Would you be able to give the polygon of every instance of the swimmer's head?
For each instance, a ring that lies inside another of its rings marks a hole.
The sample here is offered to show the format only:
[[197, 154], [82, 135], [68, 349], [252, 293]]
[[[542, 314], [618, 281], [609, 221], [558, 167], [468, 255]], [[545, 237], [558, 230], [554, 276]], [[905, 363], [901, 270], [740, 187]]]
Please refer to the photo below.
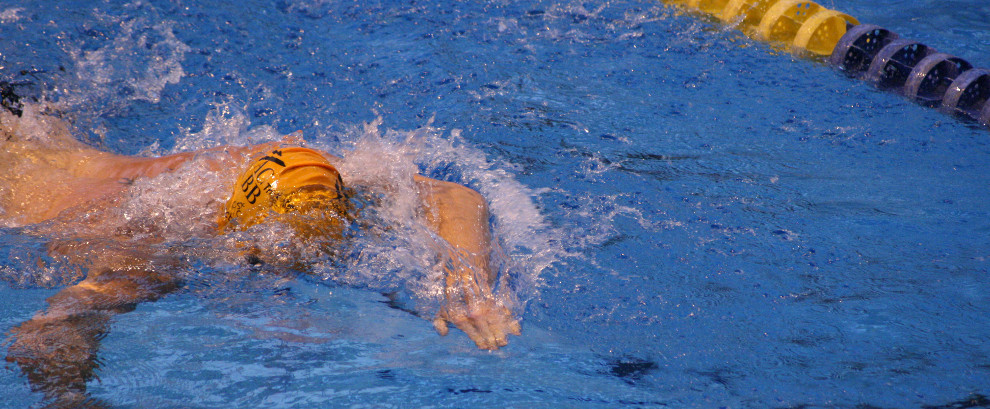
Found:
[[[271, 213], [284, 214], [295, 212], [310, 214], [317, 212], [325, 216], [323, 222], [340, 225], [347, 212], [347, 203], [340, 174], [321, 154], [311, 149], [299, 147], [288, 147], [271, 150], [253, 163], [239, 177], [218, 221], [218, 227], [221, 233], [234, 229], [243, 229], [261, 222]], [[318, 228], [321, 226], [304, 226], [308, 228]]]

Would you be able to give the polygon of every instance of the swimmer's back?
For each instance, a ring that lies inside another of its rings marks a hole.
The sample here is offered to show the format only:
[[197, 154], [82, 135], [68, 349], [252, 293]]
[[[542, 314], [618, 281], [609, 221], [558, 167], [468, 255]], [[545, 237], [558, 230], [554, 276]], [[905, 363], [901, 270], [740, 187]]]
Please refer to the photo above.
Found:
[[195, 153], [184, 153], [156, 158], [133, 157], [113, 154], [90, 148], [63, 135], [50, 134], [42, 138], [28, 138], [9, 132], [10, 126], [4, 126], [0, 133], [0, 226], [17, 226], [37, 223], [55, 218], [65, 210], [85, 205], [92, 207], [101, 206], [124, 191], [137, 178], [154, 176], [171, 171], [195, 156]]
[[[246, 147], [224, 146], [202, 151], [181, 153], [160, 157], [139, 157], [114, 154], [91, 148], [74, 139], [64, 121], [44, 114], [32, 114], [30, 105], [22, 118], [0, 109], [0, 214], [0, 226], [17, 226], [37, 223], [55, 218], [69, 208], [102, 206], [109, 205], [108, 201], [127, 189], [134, 180], [144, 177], [152, 177], [174, 170], [192, 159], [200, 157], [206, 170], [217, 171], [239, 168], [250, 155], [278, 146], [279, 142]], [[294, 137], [290, 136], [282, 142], [291, 142]]]
[[64, 209], [102, 197], [109, 197], [122, 189], [115, 183], [109, 183], [105, 177], [94, 176], [97, 170], [85, 171], [90, 163], [98, 161], [101, 156], [99, 152], [85, 147], [70, 138], [66, 139], [67, 130], [55, 121], [34, 118], [22, 119], [3, 111], [0, 115], [0, 179], [0, 225], [9, 226], [32, 224], [53, 218]]

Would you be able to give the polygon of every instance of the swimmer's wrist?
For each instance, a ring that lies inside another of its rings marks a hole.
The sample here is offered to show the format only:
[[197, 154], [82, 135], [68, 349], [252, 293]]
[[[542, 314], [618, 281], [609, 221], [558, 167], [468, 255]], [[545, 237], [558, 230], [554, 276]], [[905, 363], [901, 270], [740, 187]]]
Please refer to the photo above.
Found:
[[68, 317], [96, 312], [107, 313], [125, 312], [134, 303], [123, 302], [113, 294], [107, 294], [99, 288], [87, 283], [81, 283], [63, 290], [48, 299], [50, 307], [45, 315], [51, 317]]
[[100, 332], [105, 324], [109, 322], [113, 314], [107, 311], [99, 310], [84, 310], [82, 311], [52, 311], [35, 317], [29, 322], [38, 327], [46, 327], [69, 328], [78, 333], [85, 331]]

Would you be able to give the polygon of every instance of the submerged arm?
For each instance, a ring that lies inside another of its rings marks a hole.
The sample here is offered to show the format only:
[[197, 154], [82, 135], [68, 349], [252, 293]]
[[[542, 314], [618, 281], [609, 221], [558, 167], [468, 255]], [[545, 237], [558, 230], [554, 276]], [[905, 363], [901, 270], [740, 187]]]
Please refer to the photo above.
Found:
[[447, 335], [449, 322], [461, 329], [482, 349], [495, 349], [507, 345], [507, 334], [520, 335], [520, 326], [508, 308], [498, 303], [492, 292], [495, 276], [489, 265], [489, 254], [491, 250], [487, 205], [483, 197], [475, 191], [461, 185], [417, 176], [416, 181], [427, 221], [433, 231], [450, 244], [445, 265], [445, 291], [446, 303], [434, 321], [434, 326], [441, 335]]
[[86, 382], [91, 379], [98, 365], [96, 355], [101, 337], [108, 331], [111, 317], [115, 314], [132, 311], [136, 303], [155, 300], [176, 288], [176, 281], [171, 277], [140, 269], [115, 269], [93, 274], [78, 284], [64, 289], [48, 299], [49, 308], [12, 330], [15, 340], [8, 350], [7, 361], [16, 362], [27, 376], [33, 387], [58, 403], [70, 405], [85, 399]]

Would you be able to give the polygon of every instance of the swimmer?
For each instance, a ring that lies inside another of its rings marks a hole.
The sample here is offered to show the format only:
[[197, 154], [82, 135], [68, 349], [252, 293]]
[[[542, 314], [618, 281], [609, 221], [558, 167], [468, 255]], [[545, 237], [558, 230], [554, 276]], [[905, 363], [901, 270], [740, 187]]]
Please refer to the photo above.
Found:
[[[68, 126], [55, 116], [23, 112], [16, 98], [4, 88], [4, 109], [0, 109], [0, 157], [5, 175], [0, 180], [0, 222], [23, 225], [57, 225], [62, 219], [87, 222], [87, 216], [116, 205], [135, 180], [166, 174], [191, 161], [201, 161], [203, 167], [219, 173], [228, 169], [242, 169], [236, 180], [230, 180], [230, 198], [216, 197], [216, 225], [206, 227], [217, 235], [243, 231], [274, 217], [291, 221], [293, 215], [305, 215], [307, 220], [296, 225], [297, 237], [320, 234], [339, 240], [339, 226], [356, 215], [348, 207], [346, 178], [337, 171], [340, 158], [302, 146], [302, 141], [289, 137], [282, 141], [247, 147], [228, 146], [155, 158], [123, 156], [90, 148], [71, 137]], [[9, 346], [7, 360], [18, 364], [36, 389], [59, 402], [79, 402], [85, 399], [86, 382], [94, 376], [99, 339], [107, 332], [113, 315], [132, 310], [137, 303], [156, 300], [182, 285], [168, 266], [181, 265], [180, 257], [165, 260], [145, 253], [125, 231], [112, 231], [106, 241], [77, 240], [51, 244], [49, 251], [64, 259], [81, 258], [85, 263], [85, 278], [48, 298], [48, 308], [12, 330], [14, 342]], [[445, 336], [451, 324], [462, 330], [481, 349], [495, 350], [506, 345], [508, 334], [520, 335], [519, 321], [493, 296], [494, 274], [488, 265], [491, 248], [486, 200], [477, 192], [464, 186], [416, 175], [414, 181], [424, 224], [445, 242], [444, 289], [445, 302], [431, 322], [438, 333]], [[32, 129], [44, 129], [46, 144], [25, 136], [25, 122], [30, 116]], [[247, 257], [252, 264], [266, 261], [264, 253]], [[119, 244], [111, 251], [104, 248], [107, 242]]]

